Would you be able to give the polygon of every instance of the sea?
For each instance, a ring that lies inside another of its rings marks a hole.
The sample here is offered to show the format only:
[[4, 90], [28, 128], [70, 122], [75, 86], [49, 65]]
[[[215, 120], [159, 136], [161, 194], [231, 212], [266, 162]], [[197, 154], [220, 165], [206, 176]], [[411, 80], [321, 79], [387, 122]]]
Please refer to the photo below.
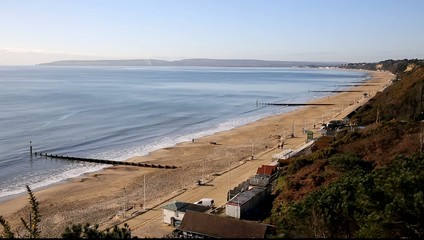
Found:
[[178, 143], [238, 127], [266, 117], [292, 111], [295, 107], [273, 106], [265, 106], [260, 103], [301, 103], [316, 98], [323, 97], [329, 93], [310, 91], [328, 91], [345, 89], [347, 84], [370, 79], [369, 75], [363, 72], [334, 69], [302, 68], [252, 68], [218, 67], [71, 67], [24, 66], [8, 67], [0, 67], [0, 200], [25, 192], [27, 184], [34, 190], [91, 172], [97, 171], [107, 166], [100, 164], [71, 161], [31, 156], [30, 145], [37, 152], [80, 157], [105, 159], [122, 161], [135, 156], [142, 156], [159, 149], [173, 146]]

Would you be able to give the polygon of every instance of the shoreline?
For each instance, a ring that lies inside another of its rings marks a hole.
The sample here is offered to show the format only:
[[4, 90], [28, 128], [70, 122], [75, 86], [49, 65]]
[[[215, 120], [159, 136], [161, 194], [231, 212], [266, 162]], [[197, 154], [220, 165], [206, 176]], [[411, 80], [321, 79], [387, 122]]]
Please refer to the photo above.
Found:
[[[147, 155], [151, 152], [165, 148], [174, 147], [178, 144], [185, 141], [191, 141], [192, 137], [196, 139], [212, 135], [218, 132], [230, 130], [234, 129], [259, 120], [265, 118], [276, 115], [283, 114], [289, 111], [293, 111], [293, 108], [266, 108], [267, 109], [271, 109], [272, 112], [262, 112], [262, 108], [266, 106], [260, 106], [255, 109], [253, 100], [250, 104], [253, 110], [249, 110], [248, 112], [260, 112], [256, 115], [245, 115], [246, 112], [241, 112], [228, 119], [224, 119], [219, 123], [212, 124], [198, 129], [193, 132], [184, 132], [180, 135], [172, 136], [168, 139], [164, 136], [152, 142], [143, 143], [140, 145], [137, 140], [128, 143], [130, 147], [126, 148], [125, 147], [114, 149], [113, 150], [117, 152], [121, 150], [128, 150], [133, 155], [122, 153], [102, 158], [103, 152], [96, 153], [99, 158], [121, 161], [126, 161], [136, 155], [141, 156]], [[18, 184], [11, 183], [9, 186], [5, 186], [0, 195], [0, 203], [26, 194], [25, 184], [28, 184], [35, 191], [41, 190], [45, 188], [66, 182], [71, 179], [80, 177], [82, 173], [90, 173], [99, 171], [101, 167], [83, 167], [75, 169], [74, 168], [69, 171], [60, 172], [49, 178], [45, 178], [38, 182], [32, 183], [32, 179], [36, 179], [31, 176], [28, 177], [29, 181], [16, 181]], [[298, 102], [305, 102], [313, 99], [317, 96], [312, 96], [308, 94]], [[63, 150], [48, 152], [47, 153], [61, 155]], [[92, 154], [89, 151], [87, 155], [86, 151], [81, 157], [91, 157]], [[46, 153], [46, 151], [40, 150], [34, 145], [35, 152], [41, 152]], [[107, 152], [109, 148], [103, 145], [103, 149]], [[9, 190], [10, 185], [14, 186], [14, 188]], [[37, 155], [35, 159], [40, 158]], [[19, 176], [19, 174], [15, 174], [14, 176]], [[324, 69], [322, 70], [326, 71], [329, 69]], [[100, 148], [102, 147], [100, 142]]]
[[[257, 116], [253, 116], [254, 120], [250, 120], [242, 123], [235, 124], [234, 126], [227, 127], [221, 128], [223, 127], [207, 128], [206, 130], [189, 134], [184, 135], [174, 139], [183, 138], [187, 138], [183, 140], [180, 139], [170, 144], [165, 144], [169, 146], [163, 146], [149, 150], [149, 152], [145, 151], [144, 155], [139, 156], [147, 156], [152, 152], [160, 150], [166, 148], [170, 148], [174, 147], [178, 144], [191, 140], [192, 136], [188, 137], [190, 135], [201, 135], [199, 136], [194, 136], [196, 139], [206, 137], [223, 131], [227, 131], [244, 126], [263, 119], [274, 116], [288, 113], [289, 112], [296, 110], [292, 108], [298, 108], [305, 107], [301, 105], [305, 105], [310, 103], [317, 99], [330, 96], [337, 93], [329, 92], [324, 96], [314, 96], [304, 99], [304, 103], [300, 103], [299, 106], [286, 106], [289, 107], [285, 110], [277, 113], [271, 113], [263, 115]], [[94, 173], [98, 171], [101, 171], [108, 166], [98, 169], [85, 169], [83, 173], [78, 175], [74, 173], [70, 175], [63, 177], [58, 177], [51, 181], [45, 180], [36, 183], [31, 186], [33, 191], [37, 191], [53, 186], [57, 184], [61, 184], [66, 183], [75, 178], [79, 178], [85, 174]], [[0, 204], [7, 201], [12, 199], [26, 194], [25, 185], [22, 185], [20, 189], [17, 191], [6, 192], [6, 193], [11, 195], [0, 196]], [[350, 70], [346, 69], [336, 68], [337, 71], [358, 72], [365, 72], [358, 70]], [[125, 162], [134, 157], [127, 156], [116, 161], [121, 161]], [[270, 107], [264, 105], [268, 105], [270, 104], [260, 103], [259, 107]], [[364, 82], [369, 76], [368, 72], [363, 79]], [[349, 89], [346, 87], [342, 87], [344, 90]], [[221, 122], [226, 125], [227, 121]], [[321, 70], [329, 70], [325, 68]], [[205, 131], [208, 133], [203, 133]], [[58, 155], [61, 153], [59, 151]]]
[[[204, 174], [207, 180], [215, 180], [214, 174], [225, 172], [229, 167], [228, 162], [239, 163], [247, 160], [251, 153], [251, 149], [254, 148], [255, 153], [262, 152], [270, 153], [274, 151], [284, 128], [289, 133], [294, 125], [296, 138], [292, 140], [294, 146], [303, 140], [304, 136], [300, 133], [303, 125], [311, 128], [324, 118], [328, 121], [335, 114], [324, 116], [324, 112], [335, 111], [332, 106], [306, 106], [297, 108], [285, 113], [260, 119], [254, 122], [199, 138], [193, 142], [181, 142], [172, 147], [165, 148], [154, 151], [144, 156], [130, 158], [125, 161], [136, 162], [148, 162], [156, 164], [167, 164], [181, 166], [177, 169], [168, 170], [162, 169], [142, 169], [134, 167], [118, 166], [107, 167], [95, 172], [87, 173], [76, 178], [68, 179], [35, 191], [35, 195], [40, 203], [40, 209], [42, 216], [42, 231], [46, 231], [46, 237], [58, 236], [64, 230], [63, 226], [67, 226], [71, 223], [102, 223], [101, 219], [107, 219], [122, 207], [122, 200], [126, 197], [130, 199], [129, 204], [137, 205], [143, 201], [143, 179], [146, 175], [146, 205], [151, 206], [163, 199], [167, 199], [175, 193], [184, 189], [193, 189], [196, 180], [202, 176], [201, 170], [203, 162], [208, 162]], [[19, 225], [19, 216], [26, 216], [29, 208], [26, 193], [21, 196], [0, 202], [0, 213], [13, 226]], [[334, 100], [358, 102], [360, 93], [348, 92], [333, 94], [308, 101], [308, 102], [321, 103]], [[361, 85], [375, 81], [386, 85], [394, 75], [382, 72], [361, 71], [370, 73], [372, 77], [365, 81]], [[342, 103], [339, 112], [348, 111], [352, 105]], [[378, 88], [372, 90], [377, 91], [382, 88], [378, 86], [371, 87], [359, 86], [348, 89], [369, 88]], [[47, 231], [48, 226], [58, 226], [58, 231]], [[308, 111], [308, 116], [300, 117]], [[216, 141], [217, 145], [208, 143]], [[288, 147], [292, 144], [288, 141]]]

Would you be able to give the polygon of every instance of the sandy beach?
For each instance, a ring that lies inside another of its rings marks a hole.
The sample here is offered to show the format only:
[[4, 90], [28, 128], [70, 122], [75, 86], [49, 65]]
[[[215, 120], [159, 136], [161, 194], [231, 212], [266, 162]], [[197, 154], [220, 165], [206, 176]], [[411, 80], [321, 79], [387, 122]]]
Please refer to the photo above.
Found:
[[[239, 180], [244, 178], [256, 170], [258, 166], [271, 161], [271, 155], [283, 151], [277, 148], [281, 136], [290, 134], [294, 128], [294, 138], [286, 138], [284, 148], [295, 148], [305, 143], [306, 135], [302, 132], [303, 128], [314, 131], [314, 136], [319, 136], [318, 132], [321, 123], [336, 118], [341, 119], [357, 107], [363, 104], [372, 96], [389, 84], [394, 75], [387, 72], [369, 72], [372, 77], [365, 85], [351, 87], [355, 92], [344, 92], [314, 100], [313, 103], [330, 103], [335, 105], [306, 106], [281, 115], [269, 117], [244, 126], [187, 142], [153, 152], [146, 156], [132, 158], [127, 160], [134, 162], [146, 162], [165, 165], [177, 165], [178, 169], [158, 169], [127, 166], [111, 166], [97, 172], [83, 175], [77, 178], [35, 192], [42, 215], [41, 230], [43, 237], [59, 237], [67, 225], [79, 223], [96, 223], [106, 226], [123, 220], [114, 218], [117, 212], [122, 209], [123, 203], [128, 198], [128, 206], [134, 206], [139, 209], [145, 197], [147, 207], [159, 211], [156, 207], [183, 192], [194, 196], [185, 195], [188, 200], [201, 196], [209, 191], [201, 187], [196, 187], [195, 182], [203, 177], [216, 188], [223, 192], [228, 190], [229, 185], [224, 178], [228, 176], [228, 169], [237, 167], [238, 171], [233, 171], [231, 185], [236, 186]], [[28, 218], [29, 210], [27, 194], [7, 201], [0, 204], [0, 213], [12, 225], [12, 230], [21, 225], [19, 217]], [[133, 236], [146, 237], [162, 237], [148, 232], [153, 230], [139, 223], [145, 220], [135, 218], [128, 223], [133, 231]], [[217, 205], [224, 204], [225, 194], [216, 200]], [[255, 158], [251, 161], [252, 149]], [[144, 178], [146, 196], [143, 196], [144, 188]], [[368, 93], [368, 98], [364, 98], [364, 93]]]

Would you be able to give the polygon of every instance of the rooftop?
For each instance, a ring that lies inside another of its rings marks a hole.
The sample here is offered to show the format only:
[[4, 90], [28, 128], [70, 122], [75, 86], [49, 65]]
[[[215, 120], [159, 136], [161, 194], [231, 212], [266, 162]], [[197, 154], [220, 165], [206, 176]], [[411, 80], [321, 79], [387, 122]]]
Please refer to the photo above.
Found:
[[242, 192], [227, 202], [227, 204], [234, 205], [242, 205], [247, 202], [255, 196], [263, 192], [264, 191], [266, 191], [266, 188], [260, 187], [254, 187], [249, 190]]
[[273, 165], [275, 166], [267, 165], [262, 165], [262, 166], [258, 168], [257, 173], [258, 174], [262, 174], [271, 175], [275, 173], [277, 169], [277, 166]]
[[249, 221], [234, 219], [235, 218], [223, 217], [202, 213], [187, 211], [185, 215], [179, 228], [178, 229], [182, 231], [198, 234], [209, 237], [218, 238], [265, 238], [266, 233], [268, 229], [268, 225], [260, 223]]
[[174, 201], [162, 207], [164, 209], [176, 211], [185, 212], [188, 210], [199, 212], [205, 212], [209, 210], [210, 208], [210, 207], [202, 205], [190, 203], [175, 201]]

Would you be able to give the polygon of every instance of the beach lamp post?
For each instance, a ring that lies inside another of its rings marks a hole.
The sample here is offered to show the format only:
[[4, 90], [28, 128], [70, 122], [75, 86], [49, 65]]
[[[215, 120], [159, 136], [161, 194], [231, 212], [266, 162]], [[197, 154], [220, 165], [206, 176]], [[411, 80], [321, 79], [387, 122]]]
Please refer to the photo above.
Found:
[[126, 190], [127, 189], [123, 188], [124, 192], [124, 200], [123, 209], [124, 207], [123, 212], [123, 216], [125, 219], [126, 215], [127, 203], [128, 199]]
[[201, 183], [205, 182], [204, 181], [204, 177], [205, 165], [205, 159], [203, 158], [202, 164], [203, 162], [202, 172], [202, 176]]
[[143, 185], [143, 210], [145, 210], [146, 206], [146, 200], [145, 185], [146, 187], [145, 181], [146, 183], [145, 179], [145, 175], [143, 175], [143, 180], [144, 178]]
[[280, 135], [278, 148], [281, 148], [282, 150], [284, 142], [286, 138], [286, 130], [287, 129], [283, 128], [283, 133], [281, 137]]
[[231, 187], [231, 161], [229, 161], [229, 187], [228, 196], [228, 200], [230, 200], [231, 194], [230, 195]]
[[255, 159], [254, 158], [254, 140], [252, 140], [251, 151], [251, 160]]

